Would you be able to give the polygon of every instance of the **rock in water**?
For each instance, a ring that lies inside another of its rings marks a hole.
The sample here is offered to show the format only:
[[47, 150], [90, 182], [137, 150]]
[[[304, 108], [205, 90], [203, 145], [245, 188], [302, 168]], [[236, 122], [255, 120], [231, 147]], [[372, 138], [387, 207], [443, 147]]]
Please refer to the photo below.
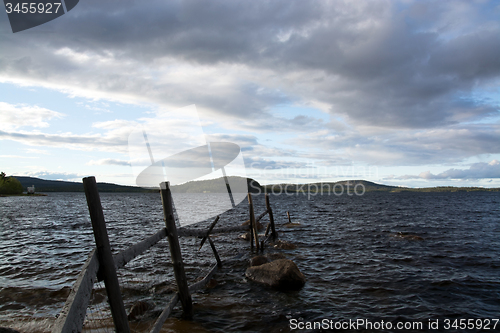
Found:
[[268, 257], [261, 255], [253, 257], [250, 261], [250, 265], [251, 267], [255, 266], [259, 266], [266, 263], [269, 263]]
[[397, 238], [401, 238], [409, 240], [412, 240], [421, 241], [425, 239], [421, 237], [422, 236], [407, 234], [408, 233], [398, 232], [396, 234], [390, 235]]
[[239, 238], [243, 239], [244, 240], [250, 240], [251, 236], [250, 238], [250, 234], [251, 233], [247, 232], [246, 233], [239, 236]]
[[254, 266], [247, 269], [245, 274], [247, 278], [252, 281], [265, 284], [277, 289], [285, 291], [292, 290], [300, 290], [304, 285], [306, 280], [304, 275], [300, 271], [295, 263], [288, 259], [280, 259], [272, 262], [263, 264], [259, 266]]
[[297, 248], [298, 247], [294, 244], [287, 241], [279, 240], [274, 243], [274, 247], [276, 248], [288, 250], [292, 250]]
[[286, 257], [283, 253], [277, 252], [273, 253], [269, 253], [265, 256], [270, 260], [268, 261], [272, 261], [280, 259], [286, 259]]

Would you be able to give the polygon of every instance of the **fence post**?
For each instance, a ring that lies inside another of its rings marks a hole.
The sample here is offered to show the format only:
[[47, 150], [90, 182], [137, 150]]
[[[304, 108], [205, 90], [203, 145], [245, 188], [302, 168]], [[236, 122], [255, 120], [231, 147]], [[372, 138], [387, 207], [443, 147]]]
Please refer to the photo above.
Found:
[[258, 232], [254, 213], [253, 204], [251, 193], [248, 193], [249, 210], [250, 216], [251, 236], [252, 250], [253, 248], [253, 238], [255, 241], [256, 251], [258, 252], [259, 251], [259, 247]]
[[179, 296], [182, 306], [185, 318], [191, 318], [193, 315], [192, 301], [188, 286], [187, 280], [184, 269], [184, 265], [182, 260], [181, 251], [178, 239], [177, 229], [175, 223], [173, 212], [173, 207], [171, 193], [169, 186], [169, 182], [163, 182], [160, 184], [161, 192], [161, 196], [168, 238], [172, 261], [176, 280], [179, 291]]
[[268, 211], [270, 220], [271, 230], [273, 239], [274, 241], [277, 237], [276, 231], [275, 228], [273, 213], [271, 207], [269, 200], [269, 196], [266, 192], [265, 197], [265, 199], [266, 207]]
[[121, 294], [114, 261], [111, 250], [100, 199], [95, 177], [87, 177], [83, 179], [83, 184], [94, 234], [99, 262], [99, 267], [104, 278], [105, 288], [107, 293], [113, 320], [117, 333], [129, 333], [130, 329]]

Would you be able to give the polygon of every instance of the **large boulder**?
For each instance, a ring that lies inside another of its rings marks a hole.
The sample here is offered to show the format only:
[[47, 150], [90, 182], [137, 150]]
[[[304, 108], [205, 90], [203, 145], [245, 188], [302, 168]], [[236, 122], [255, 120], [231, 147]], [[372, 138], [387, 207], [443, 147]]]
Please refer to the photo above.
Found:
[[280, 259], [272, 262], [263, 264], [258, 266], [249, 267], [246, 271], [245, 275], [249, 280], [267, 285], [277, 289], [286, 291], [291, 290], [300, 290], [304, 285], [306, 280], [304, 275], [300, 271], [295, 263], [288, 259]]

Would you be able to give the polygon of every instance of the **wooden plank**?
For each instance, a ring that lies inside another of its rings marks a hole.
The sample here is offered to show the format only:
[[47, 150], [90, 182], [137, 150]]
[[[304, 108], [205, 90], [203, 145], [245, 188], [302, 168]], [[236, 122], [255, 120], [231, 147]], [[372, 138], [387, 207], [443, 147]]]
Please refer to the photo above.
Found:
[[259, 222], [267, 213], [268, 215], [268, 210], [265, 211], [259, 215], [256, 219], [256, 222]]
[[276, 234], [274, 219], [272, 209], [269, 200], [269, 196], [266, 192], [265, 199], [266, 207], [269, 213], [270, 222], [271, 228], [271, 233], [274, 241], [277, 237], [277, 232]]
[[217, 216], [215, 220], [213, 221], [205, 235], [202, 240], [199, 247], [198, 251], [201, 250], [202, 247], [207, 238], [210, 234], [210, 233], [213, 229], [218, 221], [220, 216]]
[[174, 271], [175, 276], [179, 292], [179, 297], [182, 305], [185, 318], [192, 318], [193, 314], [192, 299], [188, 287], [187, 279], [185, 274], [180, 245], [178, 240], [178, 236], [173, 213], [173, 206], [169, 182], [162, 182], [160, 185], [162, 202], [169, 244]]
[[222, 171], [226, 186], [227, 191], [230, 198], [231, 203], [233, 208], [235, 208], [236, 207], [232, 193], [224, 167], [221, 168]]
[[[156, 321], [150, 333], [159, 333], [164, 323], [170, 315], [173, 309], [179, 300], [179, 293], [175, 293], [170, 302], [162, 312], [159, 317]], [[216, 272], [219, 266], [214, 265], [211, 269], [209, 273], [200, 281], [188, 287], [191, 293], [204, 288]]]
[[97, 279], [97, 273], [99, 266], [99, 262], [95, 248], [90, 254], [88, 259], [84, 264], [59, 315], [52, 328], [52, 333], [82, 332], [83, 324], [85, 318], [87, 309], [90, 299], [92, 293], [93, 285]]
[[271, 223], [269, 222], [266, 228], [265, 235], [265, 237], [267, 237], [269, 233], [271, 225]]
[[[206, 230], [195, 229], [189, 228], [179, 228], [178, 230], [177, 228], [178, 234], [178, 236], [191, 237], [204, 237], [206, 234]], [[213, 234], [222, 233], [237, 232], [242, 231], [248, 231], [249, 226], [243, 226], [239, 225], [237, 226], [231, 226], [218, 228], [214, 228], [211, 233], [213, 236]]]
[[159, 317], [156, 321], [150, 333], [159, 333], [165, 321], [167, 320], [171, 313], [173, 309], [179, 300], [179, 294], [178, 292], [174, 294], [174, 295], [169, 303], [166, 307], [162, 312]]
[[118, 333], [129, 333], [130, 329], [121, 294], [114, 261], [112, 254], [108, 236], [103, 212], [95, 177], [87, 177], [83, 179], [83, 184], [95, 238], [100, 269], [103, 275], [106, 290], [115, 328]]
[[208, 235], [208, 239], [213, 252], [217, 262], [217, 265], [220, 267], [222, 267], [222, 263], [219, 256], [214, 244], [211, 238]]
[[[267, 210], [265, 211], [259, 215], [256, 219], [256, 222], [259, 222], [267, 213], [268, 215], [268, 211]], [[250, 219], [249, 219], [245, 221], [244, 224], [249, 223], [250, 221]]]
[[165, 227], [155, 234], [144, 240], [134, 245], [114, 256], [114, 260], [116, 268], [120, 268], [124, 266], [133, 259], [148, 250], [148, 249], [167, 236], [167, 231]]
[[218, 269], [218, 265], [217, 264], [213, 266], [212, 267], [208, 274], [200, 281], [195, 283], [190, 286], [189, 287], [190, 292], [194, 292], [203, 288], [206, 286]]

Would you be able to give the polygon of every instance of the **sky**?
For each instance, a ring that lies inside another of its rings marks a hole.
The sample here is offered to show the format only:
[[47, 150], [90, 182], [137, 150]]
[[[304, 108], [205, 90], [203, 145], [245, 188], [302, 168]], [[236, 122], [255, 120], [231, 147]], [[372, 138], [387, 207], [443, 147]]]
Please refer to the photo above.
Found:
[[99, 181], [135, 186], [139, 170], [149, 167], [131, 149], [131, 136], [144, 131], [161, 134], [156, 154], [160, 159], [207, 142], [229, 142], [239, 145], [245, 169], [237, 171], [265, 184], [322, 182], [363, 179], [385, 184], [410, 187], [455, 186], [500, 187], [500, 1], [402, 1], [237, 0], [183, 1], [81, 0], [75, 8], [57, 19], [24, 31], [12, 33], [6, 12], [0, 13], [0, 171], [13, 175], [73, 181], [92, 175]]

